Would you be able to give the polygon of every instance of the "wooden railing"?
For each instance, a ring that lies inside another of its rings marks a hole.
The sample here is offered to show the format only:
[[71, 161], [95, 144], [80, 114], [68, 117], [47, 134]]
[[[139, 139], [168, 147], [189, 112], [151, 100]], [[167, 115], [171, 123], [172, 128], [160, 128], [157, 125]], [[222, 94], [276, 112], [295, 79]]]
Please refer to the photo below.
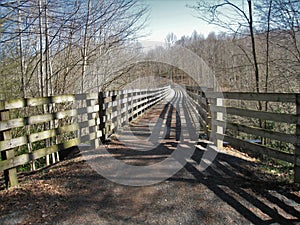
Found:
[[70, 148], [87, 141], [96, 147], [102, 142], [106, 140], [117, 128], [124, 125], [132, 120], [149, 108], [163, 99], [168, 92], [170, 87], [165, 87], [149, 90], [126, 90], [84, 94], [66, 95], [38, 98], [30, 98], [5, 101], [0, 101], [0, 150], [1, 154], [0, 167], [0, 172], [3, 170], [6, 186], [13, 186], [18, 183], [17, 172], [26, 166], [32, 169], [54, 163], [59, 160], [59, 151]]
[[[150, 90], [129, 90], [82, 94], [56, 96], [40, 98], [30, 98], [6, 101], [0, 101], [0, 150], [1, 154], [0, 171], [4, 172], [5, 181], [7, 186], [13, 186], [18, 183], [17, 172], [25, 167], [37, 168], [54, 163], [59, 160], [59, 152], [87, 141], [96, 147], [103, 142], [118, 128], [123, 126], [141, 114], [166, 96], [171, 87], [166, 87]], [[300, 94], [260, 93], [217, 93], [205, 88], [185, 87], [190, 97], [189, 104], [198, 112], [199, 120], [207, 136], [212, 138], [220, 149], [224, 143], [239, 149], [244, 149], [294, 164], [294, 182], [300, 182]], [[269, 111], [257, 110], [258, 101], [262, 106], [268, 105]]]
[[185, 88], [187, 92], [187, 93], [191, 98], [195, 109], [198, 113], [200, 123], [205, 132], [207, 138], [210, 136], [211, 132], [211, 113], [209, 105], [208, 98], [206, 97], [206, 93], [208, 93], [208, 89], [204, 87], [200, 88], [192, 86], [186, 86]]
[[[300, 93], [259, 93], [225, 92], [221, 93], [213, 92], [204, 88], [186, 87], [188, 94], [193, 100], [198, 109], [200, 120], [205, 127], [208, 135], [212, 134], [215, 141], [218, 147], [222, 147], [224, 143], [239, 149], [253, 152], [290, 163], [294, 164], [294, 181], [300, 183]], [[259, 110], [267, 106], [267, 110]]]

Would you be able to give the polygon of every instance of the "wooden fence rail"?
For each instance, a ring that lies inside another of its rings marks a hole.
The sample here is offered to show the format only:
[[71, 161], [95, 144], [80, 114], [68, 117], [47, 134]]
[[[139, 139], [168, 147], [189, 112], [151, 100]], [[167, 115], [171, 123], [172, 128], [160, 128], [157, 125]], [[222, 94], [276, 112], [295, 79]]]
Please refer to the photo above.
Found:
[[[202, 125], [206, 127], [208, 136], [211, 134], [215, 135], [213, 138], [216, 142], [228, 144], [236, 148], [246, 150], [294, 164], [294, 181], [300, 183], [300, 93], [265, 93], [215, 92], [199, 87], [186, 87], [187, 92], [197, 106]], [[259, 110], [258, 103], [267, 107], [268, 110]], [[218, 118], [218, 114], [223, 116]]]
[[[55, 96], [40, 98], [30, 98], [5, 101], [0, 101], [0, 171], [4, 171], [5, 184], [12, 187], [18, 183], [17, 172], [23, 168], [29, 166], [33, 169], [59, 161], [59, 151], [76, 146], [83, 142], [90, 142], [96, 147], [120, 127], [134, 119], [166, 96], [171, 87], [164, 87], [150, 90], [129, 90], [82, 94]], [[207, 137], [211, 136], [217, 146], [222, 148], [223, 142], [239, 149], [245, 149], [294, 164], [294, 182], [300, 182], [300, 94], [266, 93], [232, 93], [228, 92], [218, 93], [203, 87], [185, 87], [190, 97], [189, 103], [198, 113], [198, 117]], [[258, 101], [269, 109], [266, 111], [257, 109]]]
[[7, 187], [16, 185], [18, 183], [17, 172], [25, 166], [31, 165], [32, 169], [60, 161], [58, 152], [88, 141], [96, 147], [102, 142], [99, 141], [104, 141], [119, 127], [124, 125], [132, 120], [149, 108], [163, 99], [168, 93], [170, 86], [160, 88], [147, 90], [130, 90], [114, 91], [95, 93], [68, 95], [55, 96], [40, 98], [30, 98], [5, 101], [0, 101], [0, 150], [1, 154], [0, 165], [0, 172], [3, 171], [5, 182]]

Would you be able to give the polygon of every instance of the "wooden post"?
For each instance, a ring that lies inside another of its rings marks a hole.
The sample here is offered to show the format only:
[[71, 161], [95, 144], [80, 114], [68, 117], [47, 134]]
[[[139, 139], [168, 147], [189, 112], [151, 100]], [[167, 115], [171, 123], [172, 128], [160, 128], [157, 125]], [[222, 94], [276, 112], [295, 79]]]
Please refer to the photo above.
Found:
[[[130, 122], [132, 114], [132, 102], [133, 104], [132, 100], [133, 96], [133, 92], [131, 89], [130, 93], [127, 93], [127, 106], [128, 116], [127, 114], [128, 118], [128, 123]], [[130, 97], [130, 101], [129, 99]]]
[[[142, 106], [140, 102], [142, 101], [142, 90], [140, 89], [139, 88], [138, 98], [137, 102], [138, 100], [137, 110], [139, 110]], [[140, 111], [138, 111], [137, 116], [141, 115], [143, 113]]]
[[117, 123], [116, 130], [120, 128], [122, 125], [122, 120], [121, 109], [122, 105], [121, 107], [122, 97], [121, 98], [122, 94], [122, 91], [117, 91], [116, 102], [117, 100]]
[[[216, 141], [217, 148], [221, 150], [222, 148], [223, 150], [223, 139], [221, 140], [217, 138]], [[218, 134], [222, 134], [223, 136], [224, 132], [224, 128], [222, 126], [218, 126], [217, 124], [216, 131]], [[219, 121], [223, 121], [223, 113], [221, 112], [216, 112], [216, 119]], [[221, 98], [217, 98], [216, 101], [216, 106], [223, 106], [223, 99]]]
[[152, 94], [150, 89], [150, 92], [148, 88], [147, 90], [147, 106], [146, 110], [148, 110], [150, 108], [149, 105], [149, 104], [151, 100]]
[[294, 182], [296, 183], [300, 183], [300, 166], [296, 164], [296, 159], [300, 157], [300, 142], [299, 144], [300, 136], [300, 94], [296, 94], [296, 110], [297, 120], [296, 129], [297, 143], [295, 145], [295, 154], [294, 152], [295, 157], [294, 174]]
[[[93, 112], [92, 116], [95, 121], [95, 129], [94, 127], [95, 136], [94, 145], [96, 149], [100, 146], [99, 138], [100, 138], [102, 137], [98, 135], [99, 128], [98, 123], [99, 115], [98, 111], [94, 109]], [[100, 109], [100, 105], [99, 104], [98, 99], [93, 99], [93, 104], [94, 108], [97, 104], [99, 105], [99, 109]]]
[[128, 90], [126, 90], [126, 92], [124, 94], [124, 99], [126, 99], [125, 106], [126, 109], [125, 114], [125, 124], [128, 124], [129, 122], [129, 110], [128, 106], [129, 96]]
[[[4, 176], [6, 188], [12, 187], [17, 185], [18, 183], [17, 172], [16, 168], [12, 168], [4, 171]], [[10, 149], [12, 150], [1, 151], [1, 156], [2, 160], [8, 160], [15, 157], [15, 151], [14, 149]], [[12, 139], [11, 131], [9, 130], [4, 131], [0, 132], [0, 141], [8, 140]], [[0, 112], [0, 121], [5, 121], [9, 120], [9, 111], [7, 110], [5, 110]]]
[[215, 145], [217, 145], [217, 140], [216, 136], [217, 132], [217, 127], [215, 123], [215, 122], [217, 118], [217, 113], [214, 108], [217, 104], [216, 100], [218, 100], [215, 98], [210, 98], [209, 101], [210, 105], [212, 108], [210, 111], [210, 117], [211, 115], [209, 127], [210, 131], [209, 138], [210, 141], [214, 142]]
[[103, 92], [99, 92], [98, 98], [99, 106], [99, 119], [100, 121], [99, 130], [101, 130], [102, 134], [100, 138], [100, 141], [103, 143], [101, 144], [105, 143], [106, 137], [105, 123], [106, 117], [105, 119], [106, 115], [106, 111], [104, 107], [104, 96]]
[[[97, 138], [96, 134], [97, 130], [96, 120], [95, 122], [95, 126], [90, 126], [88, 127], [89, 131], [89, 135], [90, 137], [89, 137], [91, 145], [92, 148], [96, 148], [97, 146]], [[87, 109], [90, 108], [94, 105], [92, 99], [87, 99], [86, 97], [86, 107]], [[95, 118], [93, 116], [93, 112], [90, 112], [87, 110], [87, 121], [94, 120]], [[94, 133], [95, 135], [95, 139], [92, 139], [90, 135]]]
[[213, 119], [213, 113], [211, 109], [211, 106], [214, 105], [214, 100], [213, 98], [209, 98], [208, 96], [208, 92], [213, 90], [208, 88], [206, 92], [207, 92], [206, 97], [207, 109], [206, 107], [207, 115], [207, 119], [206, 124], [207, 122], [207, 129], [206, 127], [207, 133], [207, 137], [209, 140], [210, 135], [213, 134], [212, 128], [213, 129], [212, 123]]
[[134, 118], [135, 107], [133, 107], [133, 104], [137, 103], [136, 102], [136, 98], [134, 101], [134, 99], [136, 96], [136, 92], [135, 89], [132, 93], [131, 98], [131, 119], [132, 121], [135, 117]]

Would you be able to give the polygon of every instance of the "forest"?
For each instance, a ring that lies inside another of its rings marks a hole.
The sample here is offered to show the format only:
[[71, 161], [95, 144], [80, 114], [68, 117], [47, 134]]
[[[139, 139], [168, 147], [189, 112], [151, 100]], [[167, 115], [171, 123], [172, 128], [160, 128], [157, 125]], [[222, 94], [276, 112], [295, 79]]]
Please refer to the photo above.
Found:
[[135, 41], [137, 37], [137, 33], [144, 25], [147, 8], [135, 0], [108, 0], [104, 1], [94, 0], [74, 0], [70, 1], [52, 0], [19, 0], [15, 1], [0, 1], [1, 18], [0, 23], [0, 61], [1, 99], [6, 99], [18, 97], [30, 97], [55, 95], [65, 93], [79, 93], [86, 92], [85, 85], [87, 74], [97, 71], [94, 82], [99, 88], [104, 86], [116, 77], [124, 75], [125, 71], [118, 71], [118, 64], [123, 63], [114, 61], [115, 58], [127, 60], [133, 55], [131, 51], [136, 51]]
[[278, 92], [299, 92], [300, 44], [300, 3], [295, 0], [278, 0], [248, 1], [241, 4], [234, 1], [196, 1], [194, 5], [187, 6], [198, 15], [199, 19], [223, 28], [224, 32], [216, 33], [212, 32], [206, 37], [195, 30], [191, 36], [178, 37], [170, 31], [165, 44], [149, 51], [144, 51], [139, 40], [147, 23], [149, 9], [143, 1], [133, 0], [108, 0], [104, 1], [96, 0], [74, 0], [70, 1], [60, 0], [7, 0], [0, 3], [1, 18], [0, 23], [0, 76], [1, 82], [0, 99], [5, 100], [18, 97], [37, 97], [48, 96], [66, 93], [80, 93], [121, 88], [138, 77], [145, 77], [152, 75], [165, 77], [176, 76], [181, 77], [180, 82], [186, 83], [183, 72], [169, 65], [156, 63], [145, 63], [141, 65], [136, 63], [137, 59], [152, 55], [156, 56], [164, 54], [169, 51], [175, 46], [181, 46], [190, 50], [202, 58], [216, 76], [217, 80], [223, 91]]

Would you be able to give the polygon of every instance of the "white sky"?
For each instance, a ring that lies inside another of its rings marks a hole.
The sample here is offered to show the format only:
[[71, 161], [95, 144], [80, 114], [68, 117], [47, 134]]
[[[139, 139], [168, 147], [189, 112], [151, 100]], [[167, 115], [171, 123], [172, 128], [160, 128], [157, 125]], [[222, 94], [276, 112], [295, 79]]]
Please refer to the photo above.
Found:
[[196, 13], [185, 5], [195, 5], [196, 0], [142, 0], [145, 4], [149, 5], [150, 11], [150, 17], [148, 23], [147, 21], [148, 26], [144, 30], [145, 33], [150, 33], [149, 37], [142, 38], [141, 40], [164, 42], [167, 35], [172, 32], [177, 36], [178, 40], [182, 35], [190, 36], [195, 29], [197, 32], [202, 34], [206, 36], [212, 31], [218, 32], [218, 28], [212, 25], [208, 25], [208, 24], [195, 17]]

